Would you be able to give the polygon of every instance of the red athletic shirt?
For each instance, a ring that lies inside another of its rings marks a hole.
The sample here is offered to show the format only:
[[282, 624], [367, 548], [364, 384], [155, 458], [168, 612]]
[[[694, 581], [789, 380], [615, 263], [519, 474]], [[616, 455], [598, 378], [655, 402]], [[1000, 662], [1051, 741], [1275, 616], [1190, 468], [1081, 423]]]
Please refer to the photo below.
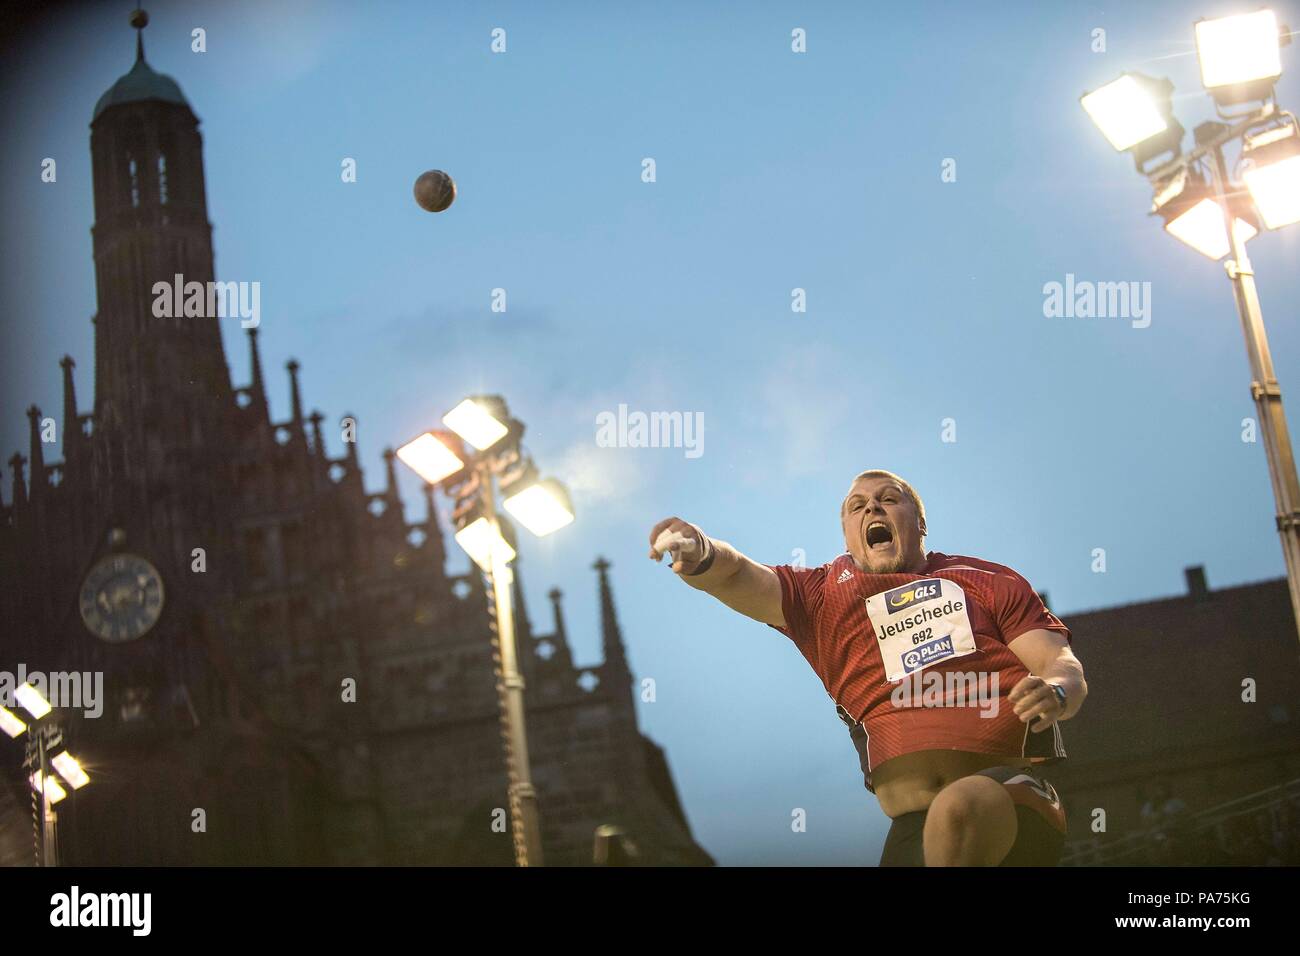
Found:
[[872, 770], [891, 758], [920, 750], [949, 749], [1009, 757], [1026, 756], [1034, 763], [1066, 756], [1058, 726], [1036, 734], [1014, 712], [1007, 695], [1029, 671], [1007, 645], [1029, 630], [1051, 629], [1070, 637], [1068, 628], [1047, 609], [1029, 583], [1009, 567], [974, 558], [931, 552], [921, 573], [872, 574], [861, 571], [848, 553], [819, 568], [771, 567], [781, 582], [784, 629], [818, 675], [854, 735], [868, 789]]

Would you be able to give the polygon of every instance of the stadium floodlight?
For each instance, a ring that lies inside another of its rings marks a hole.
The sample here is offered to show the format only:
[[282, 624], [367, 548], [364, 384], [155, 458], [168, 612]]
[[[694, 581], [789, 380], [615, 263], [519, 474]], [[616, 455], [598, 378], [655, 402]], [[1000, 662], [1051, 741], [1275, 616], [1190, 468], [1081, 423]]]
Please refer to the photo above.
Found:
[[1293, 121], [1246, 139], [1242, 155], [1243, 162], [1246, 167], [1243, 178], [1265, 227], [1272, 230], [1300, 221], [1300, 129]]
[[1118, 152], [1131, 152], [1139, 169], [1154, 157], [1179, 150], [1184, 131], [1172, 114], [1172, 83], [1167, 79], [1157, 80], [1139, 73], [1127, 72], [1115, 80], [1080, 98], [1080, 103], [1098, 128]]
[[27, 727], [26, 723], [15, 714], [3, 706], [0, 706], [0, 729], [3, 729], [6, 734], [12, 738], [16, 738], [26, 731]]
[[66, 750], [52, 757], [51, 762], [62, 778], [76, 790], [88, 784], [90, 779], [78, 761]]
[[410, 467], [428, 483], [435, 485], [464, 468], [465, 462], [435, 433], [429, 430], [396, 450], [397, 457]]
[[36, 792], [44, 794], [50, 805], [56, 804], [68, 795], [56, 778], [43, 776], [39, 769], [32, 774], [30, 779], [32, 787]]
[[485, 451], [509, 433], [508, 417], [502, 400], [490, 397], [466, 398], [443, 417], [443, 423], [477, 450]]
[[1167, 120], [1162, 116], [1155, 98], [1133, 75], [1127, 73], [1112, 82], [1080, 98], [1080, 103], [1116, 151], [1124, 151], [1149, 138], [1165, 131], [1168, 127]]
[[[1130, 151], [1140, 174], [1155, 188], [1151, 212], [1162, 217], [1166, 232], [1213, 260], [1224, 260], [1245, 338], [1258, 421], [1267, 429], [1264, 445], [1274, 496], [1276, 526], [1285, 559], [1292, 614], [1300, 637], [1300, 523], [1294, 520], [1300, 495], [1300, 480], [1256, 290], [1256, 276], [1246, 244], [1264, 228], [1273, 229], [1300, 222], [1300, 123], [1276, 101], [1274, 88], [1282, 72], [1280, 47], [1290, 44], [1290, 31], [1271, 9], [1201, 20], [1193, 24], [1203, 90], [1215, 105], [1216, 119], [1197, 124], [1189, 151], [1182, 149], [1182, 129], [1172, 115], [1172, 83], [1131, 72], [1081, 98], [1081, 105], [1117, 151]], [[1240, 146], [1240, 163], [1230, 169], [1228, 150]], [[1247, 105], [1230, 111], [1223, 107], [1238, 103]]]
[[499, 395], [474, 395], [463, 400], [441, 419], [449, 432], [433, 428], [399, 449], [396, 456], [454, 501], [450, 517], [456, 542], [490, 581], [489, 602], [495, 617], [496, 641], [495, 670], [503, 691], [498, 700], [502, 725], [509, 741], [505, 754], [512, 819], [516, 820], [521, 838], [514, 841], [515, 860], [521, 866], [542, 865], [543, 856], [536, 794], [532, 785], [524, 720], [523, 680], [519, 676], [513, 610], [513, 575], [508, 564], [518, 556], [514, 523], [503, 513], [507, 511], [538, 536], [545, 535], [575, 520], [567, 492], [557, 481], [538, 481], [537, 469], [521, 445], [524, 424], [510, 416], [505, 399]]
[[1281, 32], [1274, 10], [1264, 9], [1255, 12], [1197, 21], [1195, 25], [1196, 44], [1203, 86], [1221, 106], [1268, 98], [1282, 70], [1280, 56]]
[[503, 564], [508, 563], [517, 556], [514, 549], [501, 533], [498, 523], [483, 517], [479, 517], [455, 533], [456, 541], [482, 570], [491, 573], [494, 569], [494, 559]]
[[[1203, 181], [1192, 176], [1184, 169], [1160, 185], [1154, 198], [1152, 212], [1161, 216], [1168, 233], [1207, 257], [1217, 261], [1228, 254], [1230, 246], [1222, 207], [1210, 188]], [[1234, 230], [1239, 241], [1244, 243], [1257, 234], [1258, 230], [1242, 210], [1234, 210]]]
[[529, 485], [522, 490], [503, 500], [504, 508], [531, 532], [540, 537], [551, 533], [571, 523], [575, 517], [569, 495], [563, 485], [555, 479], [546, 479]]
[[25, 708], [34, 718], [39, 720], [51, 712], [52, 708], [49, 702], [42, 693], [29, 683], [25, 682], [15, 690], [14, 695], [17, 702]]
[[[1222, 208], [1213, 198], [1203, 198], [1176, 217], [1166, 222], [1165, 229], [1173, 236], [1209, 258], [1217, 261], [1227, 255], [1230, 249]], [[1239, 242], [1245, 242], [1257, 235], [1257, 230], [1241, 218], [1234, 218], [1234, 231]]]

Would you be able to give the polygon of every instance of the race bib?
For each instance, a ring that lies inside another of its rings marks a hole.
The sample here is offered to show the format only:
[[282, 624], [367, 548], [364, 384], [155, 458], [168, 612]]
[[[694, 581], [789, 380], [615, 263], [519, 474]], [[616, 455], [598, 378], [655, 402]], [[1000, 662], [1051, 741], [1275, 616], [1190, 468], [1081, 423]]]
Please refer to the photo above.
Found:
[[977, 650], [968, 612], [968, 599], [959, 585], [947, 579], [929, 578], [879, 593], [866, 599], [866, 608], [874, 630], [888, 681], [896, 681], [934, 664], [969, 655]]

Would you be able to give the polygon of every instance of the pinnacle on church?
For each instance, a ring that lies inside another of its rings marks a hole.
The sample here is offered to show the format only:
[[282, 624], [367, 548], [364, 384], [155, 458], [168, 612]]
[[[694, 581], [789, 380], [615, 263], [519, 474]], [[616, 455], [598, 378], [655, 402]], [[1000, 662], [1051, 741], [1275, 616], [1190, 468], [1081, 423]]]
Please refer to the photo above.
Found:
[[557, 640], [567, 642], [567, 634], [563, 617], [562, 604], [563, 592], [557, 587], [551, 589], [547, 595], [551, 602], [553, 609], [554, 631]]
[[[346, 449], [346, 457], [349, 469], [355, 474], [359, 474], [359, 464], [357, 448], [357, 444], [354, 433], [351, 437], [352, 440], [345, 441]], [[341, 421], [348, 421], [352, 422], [355, 429], [356, 416], [349, 412], [345, 412]]]
[[626, 670], [627, 664], [621, 631], [618, 621], [608, 575], [611, 563], [602, 556], [591, 566], [598, 571], [602, 641], [602, 646], [605, 666], [613, 666]]
[[324, 416], [319, 410], [314, 410], [309, 417], [312, 427], [312, 434], [313, 450], [318, 460], [323, 463], [327, 462], [327, 453], [321, 426]]
[[396, 453], [392, 447], [385, 447], [382, 454], [385, 464], [385, 471], [386, 481], [384, 494], [390, 505], [402, 506], [395, 471], [395, 463]]
[[291, 392], [292, 426], [293, 434], [295, 439], [305, 442], [305, 428], [298, 377], [300, 366], [296, 359], [291, 359], [285, 364], [290, 376]]
[[251, 373], [251, 382], [249, 390], [250, 404], [262, 409], [264, 415], [268, 404], [265, 389], [257, 338], [259, 330], [255, 327], [250, 327], [248, 331]]
[[137, 31], [137, 63], [144, 61], [143, 37], [143, 29], [149, 24], [149, 17], [147, 11], [138, 8], [132, 12], [130, 19], [130, 23]]
[[41, 411], [34, 403], [27, 411], [29, 422], [31, 477], [32, 492], [33, 496], [39, 496], [44, 486], [45, 468], [43, 449], [40, 431]]
[[65, 466], [71, 464], [81, 435], [77, 409], [73, 371], [76, 364], [71, 356], [65, 354], [59, 362], [63, 379], [63, 415], [64, 419], [62, 447]]
[[12, 476], [12, 496], [15, 513], [22, 511], [27, 499], [23, 469], [25, 460], [20, 454], [16, 453], [9, 460]]

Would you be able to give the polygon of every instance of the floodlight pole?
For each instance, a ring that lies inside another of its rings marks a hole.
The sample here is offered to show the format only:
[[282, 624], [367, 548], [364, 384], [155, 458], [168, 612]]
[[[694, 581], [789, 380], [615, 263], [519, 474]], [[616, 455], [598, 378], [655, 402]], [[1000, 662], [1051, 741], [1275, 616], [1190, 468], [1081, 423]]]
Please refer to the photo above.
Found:
[[40, 862], [41, 867], [57, 867], [57, 837], [55, 827], [57, 817], [48, 795], [49, 785], [49, 769], [47, 759], [46, 732], [47, 724], [42, 718], [33, 724], [30, 731], [37, 747], [36, 762], [39, 769], [41, 784], [38, 801], [40, 816], [39, 834]]
[[[517, 866], [539, 866], [544, 865], [535, 787], [532, 782], [526, 731], [523, 678], [519, 671], [512, 603], [513, 573], [507, 562], [494, 552], [491, 559], [492, 570], [487, 574], [493, 589], [495, 642], [494, 655], [502, 737], [505, 754], [514, 853]], [[478, 455], [474, 465], [478, 479], [484, 516], [500, 534], [502, 518], [497, 515], [492, 472], [486, 455]]]
[[1276, 524], [1283, 550], [1293, 613], [1300, 641], [1300, 489], [1292, 446], [1284, 412], [1280, 387], [1276, 379], [1254, 279], [1254, 272], [1243, 241], [1236, 235], [1226, 162], [1223, 153], [1224, 136], [1206, 144], [1216, 194], [1224, 215], [1232, 255], [1224, 264], [1231, 282], [1243, 330], [1252, 376], [1251, 391], [1264, 441], [1276, 506]]

